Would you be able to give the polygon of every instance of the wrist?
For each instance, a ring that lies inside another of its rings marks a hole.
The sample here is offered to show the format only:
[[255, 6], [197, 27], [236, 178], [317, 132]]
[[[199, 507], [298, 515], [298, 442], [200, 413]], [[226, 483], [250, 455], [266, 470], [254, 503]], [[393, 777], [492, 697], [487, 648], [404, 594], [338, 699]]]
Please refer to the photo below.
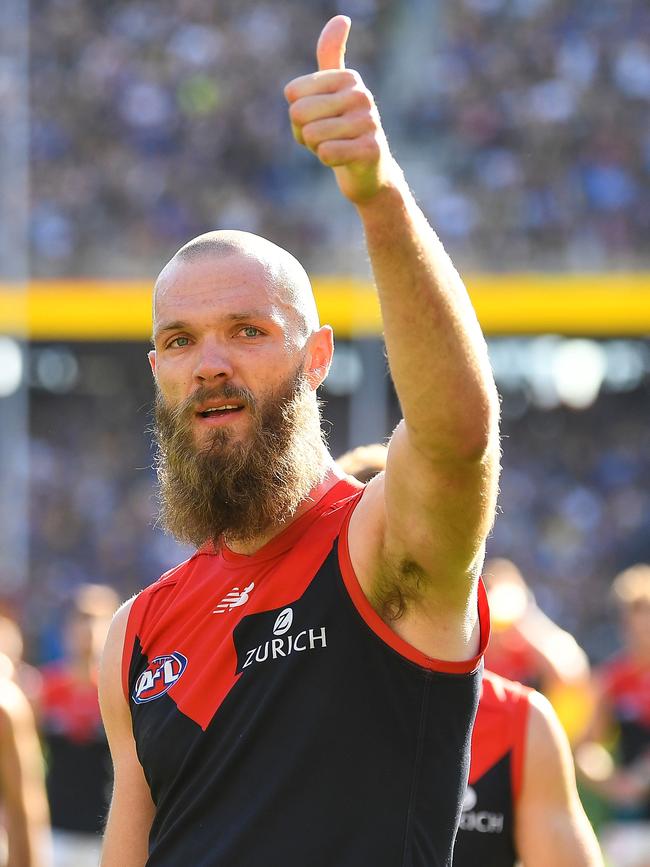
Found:
[[367, 228], [384, 224], [392, 225], [395, 229], [395, 222], [418, 210], [416, 202], [400, 169], [396, 166], [397, 171], [392, 171], [378, 183], [377, 188], [371, 195], [353, 203], [363, 224]]

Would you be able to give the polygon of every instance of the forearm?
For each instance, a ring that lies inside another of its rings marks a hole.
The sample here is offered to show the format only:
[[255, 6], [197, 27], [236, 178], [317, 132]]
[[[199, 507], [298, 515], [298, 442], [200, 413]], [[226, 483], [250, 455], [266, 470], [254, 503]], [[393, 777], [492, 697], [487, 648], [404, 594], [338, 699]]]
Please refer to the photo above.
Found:
[[471, 458], [481, 457], [496, 440], [498, 402], [485, 342], [467, 292], [449, 257], [416, 203], [396, 167], [395, 182], [379, 191], [371, 201], [356, 205], [363, 225], [382, 312], [389, 363], [411, 440], [421, 452]]
[[148, 800], [138, 798], [136, 791], [120, 792], [116, 787], [108, 818], [104, 836], [101, 863], [101, 867], [144, 867], [148, 857], [148, 838], [153, 818], [153, 808]]

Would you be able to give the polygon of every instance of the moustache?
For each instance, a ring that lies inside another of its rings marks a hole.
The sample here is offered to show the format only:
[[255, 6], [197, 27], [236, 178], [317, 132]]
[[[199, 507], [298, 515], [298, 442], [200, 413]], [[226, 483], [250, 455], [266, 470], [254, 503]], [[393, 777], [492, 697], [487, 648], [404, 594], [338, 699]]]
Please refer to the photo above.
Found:
[[[257, 402], [252, 392], [244, 387], [239, 387], [229, 383], [218, 386], [200, 386], [185, 399], [170, 409], [174, 422], [185, 422], [192, 418], [200, 406], [212, 400], [232, 400], [245, 404], [254, 416], [257, 409]], [[166, 403], [159, 391], [158, 396], [162, 403]]]

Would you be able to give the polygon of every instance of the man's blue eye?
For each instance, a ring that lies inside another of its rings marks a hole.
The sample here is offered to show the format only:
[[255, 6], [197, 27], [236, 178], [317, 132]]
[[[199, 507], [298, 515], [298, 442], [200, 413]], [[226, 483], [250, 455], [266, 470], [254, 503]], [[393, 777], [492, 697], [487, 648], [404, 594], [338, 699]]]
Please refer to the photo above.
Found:
[[189, 341], [190, 340], [186, 337], [177, 337], [172, 341], [172, 345], [176, 344], [176, 346], [180, 347], [188, 345]]
[[254, 337], [258, 336], [261, 332], [256, 327], [250, 326], [246, 326], [243, 330], [247, 337]]

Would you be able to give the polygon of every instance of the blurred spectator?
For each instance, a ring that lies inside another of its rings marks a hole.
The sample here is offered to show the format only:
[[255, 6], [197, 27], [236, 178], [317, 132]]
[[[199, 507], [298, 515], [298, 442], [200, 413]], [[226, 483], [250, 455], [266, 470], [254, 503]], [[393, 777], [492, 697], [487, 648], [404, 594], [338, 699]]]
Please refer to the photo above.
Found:
[[387, 453], [387, 446], [377, 443], [358, 447], [343, 454], [337, 460], [339, 467], [346, 473], [353, 476], [359, 481], [365, 484], [385, 469]]
[[6, 615], [0, 615], [0, 655], [4, 655], [11, 662], [12, 670], [12, 678], [18, 685], [32, 706], [37, 702], [42, 683], [42, 679], [37, 668], [27, 663], [23, 658], [24, 644], [22, 632], [18, 624], [13, 618]]
[[77, 589], [65, 621], [65, 655], [63, 659], [42, 669], [43, 683], [40, 699], [40, 727], [47, 752], [47, 787], [52, 821], [55, 867], [96, 867], [100, 857], [101, 837], [107, 813], [112, 777], [110, 755], [100, 715], [97, 692], [97, 672], [98, 662], [111, 618], [119, 604], [118, 595], [108, 586], [85, 583]]
[[32, 710], [25, 696], [15, 682], [13, 666], [9, 658], [0, 652], [0, 805], [2, 813], [2, 827], [0, 833], [0, 862], [13, 867], [51, 867], [51, 847], [47, 799], [45, 791], [43, 758], [37, 734]]
[[582, 733], [590, 713], [589, 690], [590, 668], [588, 658], [573, 636], [555, 623], [537, 606], [534, 596], [515, 564], [503, 557], [486, 561], [483, 572], [489, 597], [492, 628], [491, 639], [485, 657], [486, 668], [504, 677], [538, 688], [550, 698], [566, 731], [573, 741]]
[[[598, 699], [588, 739], [577, 752], [576, 757], [583, 781], [607, 800], [612, 810], [613, 823], [602, 832], [603, 847], [616, 867], [650, 867], [650, 565], [640, 564], [623, 571], [614, 581], [613, 592], [619, 611], [625, 647], [621, 652], [598, 669], [596, 678]], [[615, 737], [613, 758], [604, 746], [611, 743]]]

